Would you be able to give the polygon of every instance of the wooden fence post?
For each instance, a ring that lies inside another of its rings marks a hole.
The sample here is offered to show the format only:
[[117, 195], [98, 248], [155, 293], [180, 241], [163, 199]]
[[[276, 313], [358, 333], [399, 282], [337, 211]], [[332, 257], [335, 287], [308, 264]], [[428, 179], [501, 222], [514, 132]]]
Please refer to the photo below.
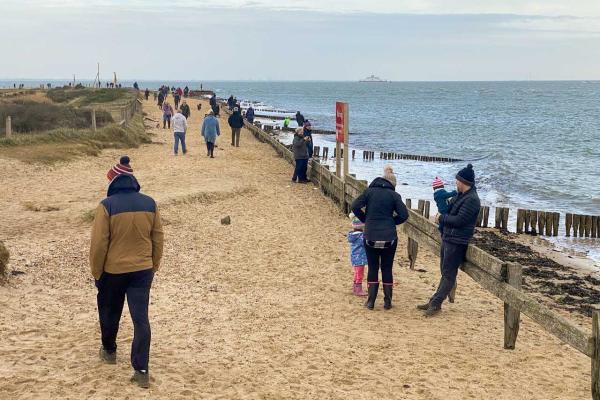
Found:
[[552, 236], [553, 214], [552, 212], [546, 212], [546, 236]]
[[6, 126], [5, 135], [7, 138], [12, 136], [12, 127], [11, 116], [7, 116], [6, 119]]
[[529, 233], [530, 231], [531, 211], [530, 210], [524, 210], [524, 231], [525, 233]]
[[531, 234], [534, 235], [537, 233], [537, 228], [538, 212], [535, 210], [530, 210], [530, 214], [531, 230]]
[[[514, 349], [519, 331], [520, 317], [520, 311], [512, 307], [508, 304], [504, 302], [504, 349]], [[506, 282], [511, 286], [518, 290], [521, 290], [522, 282], [522, 265], [515, 263], [508, 263], [506, 270]]]
[[502, 230], [507, 231], [508, 231], [508, 224], [509, 212], [509, 208], [507, 207], [502, 209]]
[[579, 233], [579, 237], [584, 237], [585, 231], [586, 220], [586, 216], [584, 215], [580, 215]]
[[497, 229], [499, 229], [501, 228], [502, 220], [502, 208], [500, 207], [496, 207], [495, 210], [495, 226], [493, 226]]
[[425, 218], [429, 219], [430, 217], [430, 201], [425, 201], [424, 214]]
[[521, 209], [518, 209], [517, 212], [516, 231], [516, 233], [520, 234], [523, 233], [524, 229], [525, 221], [525, 210]]
[[476, 220], [476, 227], [481, 227], [483, 218], [484, 208], [482, 207], [481, 206]]
[[539, 211], [538, 214], [538, 234], [540, 235], [544, 235], [544, 230], [546, 218], [545, 216], [545, 212], [541, 211]]
[[592, 339], [593, 353], [591, 359], [591, 368], [592, 396], [594, 400], [600, 400], [600, 311], [593, 311], [592, 318]]
[[482, 223], [482, 227], [488, 228], [489, 214], [490, 207], [488, 206], [484, 206], [484, 211]]
[[553, 231], [553, 236], [558, 236], [559, 225], [560, 221], [560, 213], [556, 212], [557, 213], [553, 213], [553, 225], [552, 223]]
[[573, 223], [573, 214], [569, 213], [567, 213], [565, 219], [565, 223], [566, 237], [570, 237], [570, 233], [571, 227]]
[[591, 236], [592, 238], [596, 238], [600, 236], [597, 229], [598, 225], [598, 216], [592, 216]]
[[580, 220], [580, 216], [578, 214], [574, 214], [572, 215], [573, 231], [573, 237], [577, 237], [578, 236]]
[[96, 113], [95, 109], [92, 109], [91, 112], [91, 120], [93, 132], [97, 130], [96, 117]]
[[592, 218], [590, 215], [586, 215], [588, 216], [585, 216], [585, 237], [590, 237], [591, 229]]
[[406, 207], [409, 209], [413, 208], [411, 207], [412, 205], [412, 200], [409, 198], [405, 200]]

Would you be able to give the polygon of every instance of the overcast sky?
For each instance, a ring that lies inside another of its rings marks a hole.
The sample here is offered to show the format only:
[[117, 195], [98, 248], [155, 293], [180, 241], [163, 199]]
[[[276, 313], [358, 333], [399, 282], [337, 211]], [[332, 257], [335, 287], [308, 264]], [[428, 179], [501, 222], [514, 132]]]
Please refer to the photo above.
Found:
[[356, 80], [371, 74], [393, 80], [463, 80], [600, 79], [600, 0], [347, 0], [220, 0], [209, 2], [194, 0], [111, 0], [95, 1], [73, 0], [0, 0], [0, 78], [67, 78], [73, 75], [83, 78], [94, 78], [97, 61], [105, 79], [114, 71], [123, 79], [263, 80]]

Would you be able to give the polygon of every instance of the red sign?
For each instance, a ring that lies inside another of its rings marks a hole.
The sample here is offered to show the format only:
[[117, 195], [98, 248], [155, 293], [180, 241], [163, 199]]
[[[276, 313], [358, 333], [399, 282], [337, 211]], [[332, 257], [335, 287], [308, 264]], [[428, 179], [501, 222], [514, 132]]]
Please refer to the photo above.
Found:
[[345, 124], [345, 112], [347, 112], [347, 108], [346, 103], [342, 102], [336, 102], [336, 142], [343, 143], [345, 139], [344, 135], [345, 129], [344, 122]]

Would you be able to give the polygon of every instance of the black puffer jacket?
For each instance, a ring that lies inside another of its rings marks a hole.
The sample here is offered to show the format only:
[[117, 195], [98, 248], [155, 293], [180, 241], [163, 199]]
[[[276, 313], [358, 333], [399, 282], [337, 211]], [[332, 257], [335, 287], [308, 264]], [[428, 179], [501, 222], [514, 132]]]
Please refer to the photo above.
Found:
[[244, 121], [242, 116], [240, 112], [236, 111], [228, 118], [228, 122], [231, 128], [238, 129], [242, 128], [244, 125]]
[[395, 190], [394, 186], [387, 180], [380, 177], [372, 181], [368, 188], [353, 202], [351, 207], [353, 212], [365, 225], [364, 236], [366, 240], [373, 241], [391, 241], [397, 238], [396, 226], [405, 222], [408, 218], [408, 211], [402, 200], [401, 196]]
[[480, 201], [475, 186], [465, 193], [460, 193], [450, 205], [450, 209], [449, 213], [440, 217], [440, 224], [443, 224], [442, 240], [454, 244], [468, 244], [474, 233], [476, 222], [480, 207]]

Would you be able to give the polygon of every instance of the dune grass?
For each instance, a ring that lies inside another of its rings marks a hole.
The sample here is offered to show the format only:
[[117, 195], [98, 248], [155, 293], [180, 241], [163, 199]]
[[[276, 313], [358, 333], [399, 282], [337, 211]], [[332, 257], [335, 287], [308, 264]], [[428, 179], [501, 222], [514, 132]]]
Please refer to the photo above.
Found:
[[72, 103], [78, 106], [86, 106], [95, 103], [108, 103], [120, 100], [131, 100], [135, 98], [136, 94], [130, 90], [122, 88], [102, 89], [80, 88], [56, 88], [48, 91], [46, 96], [56, 103]]
[[88, 129], [77, 129], [61, 128], [37, 134], [24, 134], [14, 135], [10, 138], [0, 138], [0, 156], [15, 158], [28, 163], [52, 164], [69, 160], [82, 156], [97, 156], [103, 149], [114, 148], [133, 148], [145, 143], [151, 143], [150, 136], [145, 132], [142, 115], [136, 115], [125, 128], [113, 123], [95, 131]]

